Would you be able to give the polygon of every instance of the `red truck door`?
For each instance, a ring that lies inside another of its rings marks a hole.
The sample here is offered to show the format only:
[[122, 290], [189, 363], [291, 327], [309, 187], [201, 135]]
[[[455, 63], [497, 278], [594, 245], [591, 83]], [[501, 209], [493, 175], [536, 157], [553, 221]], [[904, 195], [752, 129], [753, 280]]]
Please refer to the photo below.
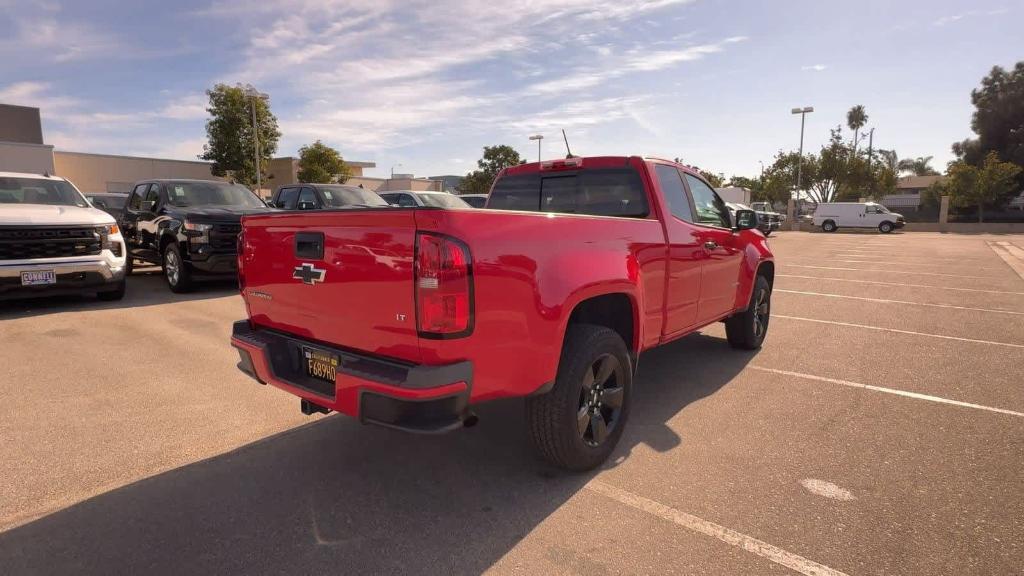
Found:
[[681, 174], [675, 166], [664, 164], [653, 164], [654, 177], [669, 212], [664, 215], [668, 248], [668, 273], [663, 338], [671, 338], [696, 324], [701, 281], [701, 266], [704, 254], [698, 235], [698, 227], [693, 225], [692, 207], [685, 191]]
[[730, 312], [734, 305], [742, 260], [742, 251], [737, 243], [738, 236], [733, 233], [731, 218], [724, 203], [711, 187], [692, 174], [685, 173], [685, 179], [694, 203], [695, 219], [699, 229], [697, 233], [704, 253], [702, 262], [700, 294], [697, 313], [698, 322], [702, 324], [716, 319]]

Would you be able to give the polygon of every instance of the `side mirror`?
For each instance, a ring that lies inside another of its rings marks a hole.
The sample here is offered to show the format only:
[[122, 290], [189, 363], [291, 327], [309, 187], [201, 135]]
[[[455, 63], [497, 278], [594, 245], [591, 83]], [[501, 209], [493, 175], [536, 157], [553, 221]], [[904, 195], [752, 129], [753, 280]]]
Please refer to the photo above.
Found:
[[742, 209], [736, 211], [734, 217], [734, 230], [739, 231], [757, 228], [758, 221], [756, 212], [752, 210]]

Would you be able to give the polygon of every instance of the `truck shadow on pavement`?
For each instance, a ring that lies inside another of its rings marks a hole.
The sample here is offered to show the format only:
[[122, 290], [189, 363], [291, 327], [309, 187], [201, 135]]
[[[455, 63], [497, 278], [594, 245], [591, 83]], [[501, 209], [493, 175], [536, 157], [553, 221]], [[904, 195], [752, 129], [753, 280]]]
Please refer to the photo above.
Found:
[[[551, 468], [533, 458], [526, 441], [521, 400], [485, 404], [479, 408], [480, 422], [475, 428], [440, 436], [419, 436], [362, 425], [344, 416], [330, 416], [217, 456], [126, 485], [0, 534], [0, 554], [7, 574], [214, 573], [369, 573], [476, 574], [489, 568], [580, 489], [596, 474], [568, 474]], [[683, 442], [666, 424], [694, 401], [712, 394], [731, 381], [755, 355], [731, 350], [724, 339], [696, 334], [642, 356], [631, 420], [609, 467], [628, 459], [631, 449], [642, 443], [663, 452]]]
[[216, 280], [198, 283], [192, 292], [181, 294], [175, 294], [168, 288], [159, 268], [136, 271], [128, 280], [127, 290], [124, 299], [120, 301], [108, 302], [99, 301], [94, 294], [51, 296], [7, 301], [0, 301], [0, 320], [7, 319], [30, 317], [63, 312], [117, 309], [159, 305], [177, 302], [223, 297], [238, 294], [238, 286], [235, 280]]

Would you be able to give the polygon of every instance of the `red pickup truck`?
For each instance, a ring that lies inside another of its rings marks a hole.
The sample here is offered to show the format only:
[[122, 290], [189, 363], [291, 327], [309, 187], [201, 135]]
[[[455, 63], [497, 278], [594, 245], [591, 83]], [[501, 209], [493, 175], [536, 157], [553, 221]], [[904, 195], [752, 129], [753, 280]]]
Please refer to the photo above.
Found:
[[369, 207], [308, 212], [288, 211], [244, 216], [239, 237], [239, 281], [249, 318], [235, 323], [231, 343], [240, 352], [240, 370], [300, 397], [303, 413], [338, 411], [368, 422], [418, 432], [441, 432], [476, 422], [471, 406], [502, 397], [526, 397], [526, 416], [532, 441], [543, 458], [566, 469], [583, 470], [598, 466], [615, 447], [629, 416], [633, 378], [640, 353], [718, 321], [724, 321], [729, 343], [737, 348], [758, 349], [766, 335], [774, 270], [772, 256], [752, 210], [738, 210], [734, 215], [696, 171], [669, 161], [636, 157], [574, 157], [507, 168], [496, 178], [486, 209]]

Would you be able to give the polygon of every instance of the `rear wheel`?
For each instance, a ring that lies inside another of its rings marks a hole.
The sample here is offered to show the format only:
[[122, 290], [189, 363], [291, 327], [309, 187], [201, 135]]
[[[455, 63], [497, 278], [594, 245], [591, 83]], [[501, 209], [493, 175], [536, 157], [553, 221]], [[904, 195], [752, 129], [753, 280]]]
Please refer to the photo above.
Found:
[[879, 226], [879, 231], [882, 233], [891, 233], [894, 228], [893, 224], [887, 221], [883, 221]]
[[749, 350], [754, 350], [760, 348], [766, 335], [770, 318], [770, 308], [771, 288], [766, 278], [761, 275], [757, 275], [751, 299], [746, 310], [727, 319], [725, 325], [728, 342], [733, 348]]
[[554, 465], [571, 471], [585, 471], [599, 466], [613, 451], [621, 436], [629, 414], [632, 379], [631, 360], [625, 344], [619, 335], [606, 327], [582, 324], [571, 326], [566, 336], [555, 384], [550, 393], [526, 399], [526, 416], [530, 438], [535, 448], [544, 459]]
[[163, 257], [163, 268], [165, 279], [172, 292], [179, 293], [184, 293], [190, 291], [193, 285], [192, 282], [191, 271], [188, 266], [181, 257], [180, 249], [175, 242], [171, 242], [165, 247]]
[[826, 221], [822, 223], [822, 230], [825, 232], [832, 232], [836, 231], [837, 227], [834, 221], [830, 220], [826, 220]]

